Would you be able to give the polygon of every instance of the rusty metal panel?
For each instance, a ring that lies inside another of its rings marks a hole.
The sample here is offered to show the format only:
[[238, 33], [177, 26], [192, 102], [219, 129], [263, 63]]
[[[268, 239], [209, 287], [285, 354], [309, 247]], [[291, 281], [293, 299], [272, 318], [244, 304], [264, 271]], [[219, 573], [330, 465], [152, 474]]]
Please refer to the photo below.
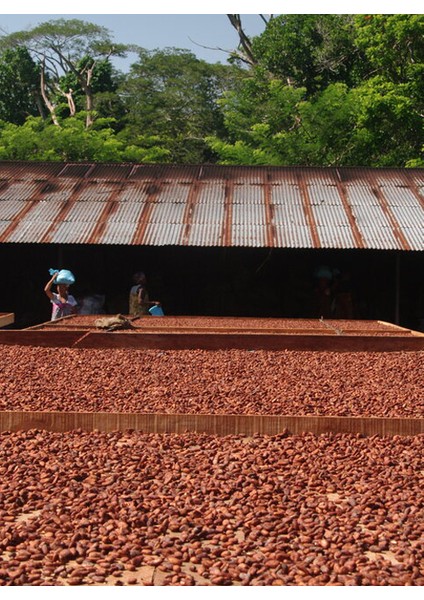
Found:
[[268, 167], [267, 172], [267, 178], [269, 183], [276, 186], [283, 186], [281, 187], [296, 185], [298, 184], [300, 178], [302, 178], [302, 172], [298, 167], [298, 169], [287, 167], [283, 169], [279, 167]]
[[415, 169], [408, 169], [407, 174], [410, 179], [418, 186], [424, 187], [424, 168], [417, 168]]
[[247, 204], [234, 204], [232, 208], [232, 222], [234, 226], [240, 225], [251, 226], [262, 225], [266, 225], [266, 214], [264, 205], [254, 204], [249, 205]]
[[3, 241], [1, 238], [2, 235], [11, 224], [13, 222], [9, 220], [5, 220], [1, 219], [0, 222], [0, 241]]
[[393, 208], [394, 207], [407, 207], [420, 208], [420, 205], [417, 199], [410, 189], [409, 189], [404, 186], [381, 186], [383, 193], [388, 205]]
[[382, 227], [391, 228], [390, 223], [381, 207], [372, 205], [368, 206], [363, 206], [357, 205], [352, 207], [352, 211], [359, 230], [362, 228], [371, 226], [377, 228]]
[[140, 183], [126, 182], [116, 195], [116, 200], [121, 202], [140, 203], [144, 203], [147, 199], [149, 195], [148, 191], [148, 187], [144, 183]]
[[402, 204], [393, 198], [388, 197], [389, 190], [387, 188], [384, 193], [387, 201], [403, 235], [413, 250], [418, 250], [424, 248], [424, 219], [423, 210], [419, 205], [415, 197], [410, 197]]
[[277, 223], [274, 227], [276, 235], [276, 242], [278, 247], [285, 248], [313, 248], [314, 246], [309, 227], [307, 226], [297, 225], [293, 226], [290, 222], [283, 225]]
[[[392, 214], [395, 218], [404, 237], [413, 249], [421, 249], [424, 245], [424, 211], [418, 200], [408, 189], [402, 188], [397, 188], [385, 187], [383, 193], [386, 201], [391, 210]], [[421, 222], [421, 226], [417, 227]]]
[[11, 183], [7, 186], [3, 186], [0, 190], [0, 200], [8, 201], [25, 201], [31, 199], [34, 195], [34, 194], [40, 186], [39, 182], [29, 181], [17, 181]]
[[88, 172], [87, 178], [91, 179], [111, 181], [121, 181], [126, 180], [131, 173], [133, 169], [132, 165], [126, 164], [99, 164], [101, 163], [95, 165], [93, 169]]
[[63, 163], [49, 162], [48, 163], [31, 161], [26, 162], [20, 161], [4, 161], [6, 162], [0, 161], [0, 179], [9, 179], [31, 180], [44, 180], [57, 175], [63, 168]]
[[[402, 233], [412, 249], [421, 249], [424, 245], [424, 211], [419, 201], [409, 188], [403, 186], [384, 185], [382, 190], [385, 200], [397, 222]], [[416, 226], [421, 223], [421, 227]]]
[[399, 230], [407, 241], [412, 249], [420, 250], [424, 248], [424, 212], [418, 200], [411, 190], [405, 187], [405, 182], [399, 177], [389, 179], [383, 183], [380, 175], [379, 179], [380, 189], [387, 207], [383, 207], [375, 191], [363, 184], [346, 186], [347, 194], [356, 222], [367, 247], [377, 249], [405, 249], [396, 235], [389, 217], [386, 211], [388, 210]]
[[163, 202], [154, 205], [149, 219], [151, 223], [156, 223], [165, 225], [172, 223], [184, 223], [184, 216], [186, 208], [185, 204], [176, 204], [169, 202], [167, 203]]
[[77, 203], [86, 202], [104, 202], [110, 199], [113, 193], [120, 189], [118, 184], [111, 182], [106, 183], [102, 182], [94, 182], [90, 182], [86, 182], [78, 189]]
[[360, 185], [356, 184], [350, 184], [346, 186], [346, 190], [347, 198], [349, 203], [359, 231], [364, 241], [365, 247], [375, 249], [399, 249], [399, 245], [390, 222], [377, 197], [368, 187], [361, 183]]
[[[135, 165], [125, 164], [0, 162], [0, 234], [10, 229], [6, 242], [25, 241], [36, 243], [43, 240], [44, 231], [54, 223], [56, 228], [48, 241], [60, 243], [81, 243], [88, 240], [93, 243], [191, 244], [209, 246], [225, 244], [232, 245], [263, 246], [276, 243], [280, 247], [315, 247], [348, 248], [362, 246], [370, 248], [424, 250], [424, 169], [396, 169], [234, 166], [203, 165]], [[63, 222], [55, 223], [62, 208], [66, 208], [62, 215]], [[99, 240], [89, 236], [94, 230], [99, 230]]]
[[355, 248], [356, 246], [350, 223], [337, 187], [334, 185], [322, 185], [318, 182], [308, 183], [308, 191], [313, 215], [317, 226], [316, 230], [322, 247], [329, 248]]
[[186, 205], [180, 203], [163, 202], [154, 204], [150, 215], [149, 222], [146, 228], [145, 235], [144, 244], [151, 245], [175, 245], [182, 244], [182, 238], [185, 228], [184, 217]]
[[204, 180], [220, 180], [231, 181], [235, 184], [259, 184], [264, 183], [267, 179], [267, 171], [265, 167], [239, 166], [204, 165], [199, 175], [199, 179]]
[[51, 222], [55, 220], [60, 211], [66, 203], [65, 201], [40, 200], [34, 204], [30, 211], [26, 213], [25, 220], [32, 221], [47, 221]]
[[26, 202], [18, 200], [0, 200], [0, 219], [5, 220], [12, 221], [16, 215], [18, 215], [20, 211], [24, 209], [26, 205]]
[[182, 238], [184, 231], [184, 223], [166, 223], [158, 222], [156, 223], [149, 223], [146, 228], [144, 244], [157, 246], [174, 245], [182, 245]]
[[61, 210], [64, 204], [60, 202], [40, 201], [33, 206], [33, 207], [18, 224], [12, 233], [9, 238], [9, 242], [21, 243], [31, 243], [35, 239], [41, 240]]
[[96, 221], [82, 221], [75, 220], [71, 221], [65, 221], [59, 224], [55, 232], [52, 232], [50, 243], [57, 243], [61, 244], [68, 243], [87, 243], [96, 225]]
[[134, 165], [134, 166], [129, 177], [133, 180], [155, 181], [170, 182], [186, 182], [190, 183], [198, 178], [198, 175], [202, 166], [181, 165], [157, 164], [155, 165]]
[[155, 199], [156, 202], [161, 203], [165, 203], [182, 204], [187, 202], [188, 198], [191, 188], [191, 184], [181, 183], [170, 183], [162, 185]]
[[106, 203], [105, 202], [87, 201], [82, 202], [75, 202], [72, 207], [66, 215], [65, 221], [75, 221], [96, 223], [97, 220], [100, 216], [105, 207]]
[[226, 200], [226, 186], [224, 181], [218, 181], [214, 182], [207, 182], [199, 184], [197, 193], [196, 198], [196, 203], [199, 204], [217, 205], [224, 204]]
[[273, 204], [277, 205], [296, 206], [300, 205], [301, 206], [303, 205], [302, 196], [298, 185], [284, 182], [278, 184], [272, 185], [271, 190], [271, 199]]
[[288, 205], [279, 204], [273, 206], [274, 220], [274, 224], [279, 227], [283, 227], [290, 226], [294, 229], [297, 226], [303, 227], [307, 227], [308, 225], [303, 208], [303, 207], [298, 205], [294, 205], [286, 204]]
[[79, 163], [67, 163], [62, 166], [62, 170], [58, 173], [57, 177], [72, 178], [79, 178], [77, 179], [84, 178], [88, 174], [93, 167], [93, 164]]
[[310, 181], [308, 184], [308, 190], [312, 207], [317, 206], [343, 206], [337, 186], [335, 184], [325, 185], [327, 184], [322, 184], [318, 181]]
[[41, 240], [51, 225], [51, 222], [39, 220], [32, 221], [24, 220], [16, 227], [9, 237], [9, 242], [18, 243], [33, 243], [34, 238]]
[[[411, 247], [411, 249], [419, 250], [424, 247], [424, 223], [422, 211], [417, 208], [406, 211], [405, 208], [395, 207], [392, 210], [395, 217], [400, 225], [400, 230], [404, 237]], [[417, 228], [416, 224], [421, 222], [421, 227]]]
[[223, 224], [225, 213], [225, 204], [219, 204], [211, 205], [203, 203], [194, 206], [191, 221], [193, 223], [199, 224], [216, 223]]
[[131, 244], [138, 227], [139, 220], [144, 207], [144, 202], [131, 202], [125, 201], [116, 203], [116, 209], [110, 214], [104, 231], [99, 240], [99, 243], [108, 244]]
[[315, 185], [324, 186], [335, 185], [337, 180], [337, 173], [336, 169], [331, 168], [309, 167], [299, 167], [295, 169], [293, 167], [292, 169], [288, 168], [288, 171], [291, 171], [291, 177], [303, 182], [307, 185]]
[[132, 221], [108, 221], [105, 230], [98, 243], [105, 244], [116, 244], [131, 245], [138, 228], [138, 221], [136, 218]]
[[71, 199], [75, 192], [76, 188], [78, 184], [75, 180], [51, 180], [45, 184], [40, 191], [39, 195], [40, 199], [45, 200], [49, 202], [64, 201]]
[[317, 231], [322, 248], [335, 248], [344, 249], [357, 247], [352, 234], [351, 230], [346, 227], [336, 227], [334, 223], [332, 223], [322, 226], [317, 226]]
[[237, 167], [231, 167], [231, 171], [227, 171], [227, 177], [235, 183], [244, 184], [242, 185], [248, 184], [252, 185], [257, 184], [263, 184], [267, 179], [267, 170], [263, 168], [259, 167], [241, 166], [240, 167], [236, 166]]
[[257, 247], [268, 247], [267, 238], [267, 229], [266, 225], [251, 223], [243, 225], [238, 225], [234, 224], [231, 231], [232, 237], [232, 246]]
[[217, 221], [213, 222], [209, 221], [203, 222], [196, 222], [191, 224], [188, 241], [188, 245], [193, 246], [223, 246], [223, 228], [222, 221]]
[[264, 191], [263, 187], [256, 184], [249, 185], [249, 184], [242, 183], [234, 185], [233, 189], [233, 193], [232, 200], [233, 204], [250, 204], [263, 205], [264, 201]]
[[362, 225], [360, 229], [363, 238], [366, 243], [365, 247], [369, 249], [378, 249], [385, 250], [402, 249], [402, 247], [394, 235], [392, 227], [380, 227], [376, 224]]
[[381, 208], [377, 197], [370, 188], [362, 184], [347, 184], [346, 187], [347, 199], [351, 207], [358, 206], [376, 206]]
[[130, 223], [138, 221], [142, 212], [144, 208], [145, 204], [144, 202], [137, 202], [133, 203], [129, 202], [114, 202], [113, 205], [114, 210], [110, 211], [108, 218], [109, 223], [115, 222]]
[[302, 196], [298, 185], [290, 182], [281, 182], [271, 186], [271, 198], [273, 214], [273, 221], [276, 238], [276, 243], [278, 247], [302, 248], [310, 248], [314, 247], [313, 240], [303, 206]]

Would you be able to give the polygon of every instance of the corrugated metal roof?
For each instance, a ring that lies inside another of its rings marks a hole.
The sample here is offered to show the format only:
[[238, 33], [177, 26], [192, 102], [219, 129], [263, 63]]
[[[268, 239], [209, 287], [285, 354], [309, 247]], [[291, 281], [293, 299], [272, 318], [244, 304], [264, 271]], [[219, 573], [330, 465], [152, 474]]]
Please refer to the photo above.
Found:
[[306, 248], [361, 248], [424, 251], [424, 169], [327, 168], [196, 165], [137, 165], [129, 164], [0, 162], [0, 243], [70, 243], [146, 245], [232, 246]]

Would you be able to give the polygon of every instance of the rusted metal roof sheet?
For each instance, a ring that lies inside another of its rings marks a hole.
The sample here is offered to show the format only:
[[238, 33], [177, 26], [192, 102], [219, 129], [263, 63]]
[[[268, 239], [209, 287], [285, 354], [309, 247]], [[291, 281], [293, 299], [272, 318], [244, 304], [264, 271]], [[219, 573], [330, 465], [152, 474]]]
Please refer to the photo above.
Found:
[[301, 248], [362, 248], [424, 251], [424, 169], [325, 168], [198, 165], [144, 165], [122, 164], [0, 162], [0, 243], [10, 243], [103, 244], [274, 247]]

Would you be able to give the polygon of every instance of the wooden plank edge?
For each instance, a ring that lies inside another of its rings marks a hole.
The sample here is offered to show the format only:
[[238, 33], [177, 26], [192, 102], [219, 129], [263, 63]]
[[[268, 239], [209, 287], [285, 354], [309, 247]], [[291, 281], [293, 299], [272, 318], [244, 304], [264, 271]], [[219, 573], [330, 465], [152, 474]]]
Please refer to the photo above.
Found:
[[102, 332], [82, 330], [50, 330], [46, 331], [34, 330], [0, 330], [0, 344], [9, 345], [21, 345], [45, 347], [66, 347], [99, 349], [106, 348], [121, 348], [163, 350], [227, 350], [231, 349], [276, 351], [281, 350], [338, 352], [366, 352], [417, 351], [424, 350], [424, 336], [393, 336], [305, 335], [243, 334], [217, 334], [151, 333]]
[[76, 430], [105, 432], [134, 430], [146, 433], [203, 433], [221, 436], [238, 434], [243, 435], [276, 435], [286, 432], [293, 434], [308, 432], [318, 435], [324, 433], [390, 436], [412, 436], [424, 434], [424, 419], [414, 418], [314, 416], [233, 415], [183, 414], [103, 413], [61, 412], [0, 411], [0, 431], [23, 431], [33, 429], [55, 432], [63, 432]]
[[0, 327], [5, 327], [14, 323], [15, 317], [14, 313], [0, 313]]
[[239, 334], [217, 335], [213, 334], [155, 333], [131, 333], [121, 332], [117, 333], [97, 332], [91, 331], [75, 343], [75, 347], [96, 348], [121, 348], [173, 350], [189, 350], [193, 349], [216, 350], [236, 349], [251, 350], [269, 350], [326, 351], [330, 352], [391, 351], [415, 351], [424, 350], [424, 337], [386, 336], [310, 335], [297, 335]]

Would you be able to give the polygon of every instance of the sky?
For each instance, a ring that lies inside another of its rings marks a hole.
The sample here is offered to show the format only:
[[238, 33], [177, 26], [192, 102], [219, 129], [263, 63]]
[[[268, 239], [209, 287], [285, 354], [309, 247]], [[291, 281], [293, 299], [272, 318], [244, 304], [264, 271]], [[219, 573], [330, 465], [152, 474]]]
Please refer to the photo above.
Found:
[[[418, 2], [414, 0], [347, 0], [312, 2], [297, 0], [292, 10], [280, 2], [265, 0], [248, 0], [203, 2], [201, 8], [192, 2], [185, 0], [169, 2], [159, 0], [153, 4], [156, 10], [149, 12], [144, 3], [124, 0], [109, 4], [105, 1], [95, 0], [86, 1], [74, 0], [66, 6], [72, 6], [74, 14], [56, 14], [57, 7], [64, 5], [52, 0], [40, 0], [36, 3], [16, 0], [9, 4], [14, 9], [9, 14], [3, 5], [4, 14], [0, 14], [0, 35], [32, 28], [38, 24], [50, 20], [62, 18], [66, 19], [75, 18], [103, 26], [108, 29], [113, 40], [119, 43], [138, 45], [148, 50], [162, 49], [168, 47], [180, 48], [189, 50], [199, 58], [213, 63], [217, 62], [226, 63], [229, 51], [237, 47], [238, 41], [237, 33], [231, 25], [224, 10], [234, 13], [240, 12], [245, 30], [250, 36], [259, 35], [264, 29], [264, 24], [259, 15], [260, 11], [266, 17], [272, 14], [278, 14], [282, 9], [287, 13], [377, 13], [418, 13]], [[131, 54], [125, 59], [114, 59], [114, 66], [125, 73], [137, 58], [135, 54]], [[121, 12], [109, 12], [107, 8], [116, 9], [118, 5]], [[138, 6], [144, 12], [139, 14], [135, 12]], [[195, 14], [190, 13], [195, 7], [199, 12]], [[88, 5], [91, 14], [84, 13]], [[35, 5], [38, 12], [34, 13]]]
[[[234, 49], [238, 43], [238, 36], [225, 14], [65, 14], [0, 14], [0, 33], [9, 33], [34, 27], [38, 24], [49, 20], [62, 18], [67, 19], [75, 18], [97, 24], [105, 27], [110, 31], [112, 39], [118, 43], [136, 44], [149, 50], [168, 47], [173, 47], [187, 49], [194, 53], [198, 58], [211, 62], [227, 63], [228, 53], [217, 49], [230, 50]], [[259, 15], [249, 14], [242, 16], [247, 33], [251, 35], [259, 35], [264, 29], [264, 23]], [[136, 55], [132, 54], [126, 59], [115, 59], [114, 63], [117, 68], [123, 71], [127, 71], [130, 64], [136, 60]]]

